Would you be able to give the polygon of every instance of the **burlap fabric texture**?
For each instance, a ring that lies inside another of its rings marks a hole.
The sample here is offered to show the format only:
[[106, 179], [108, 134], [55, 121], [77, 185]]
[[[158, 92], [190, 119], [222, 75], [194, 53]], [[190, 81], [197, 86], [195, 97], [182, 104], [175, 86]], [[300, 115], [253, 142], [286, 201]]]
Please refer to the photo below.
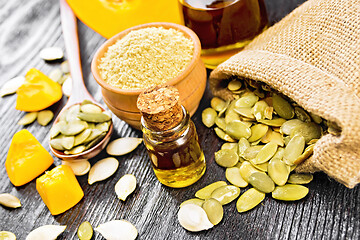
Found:
[[210, 88], [215, 96], [219, 96], [225, 99], [231, 98], [231, 94], [219, 83], [233, 76], [251, 79], [265, 83], [292, 99], [305, 109], [337, 124], [342, 130], [341, 135], [337, 137], [330, 134], [325, 135], [316, 143], [313, 156], [297, 167], [297, 171], [308, 172], [322, 171], [352, 189], [360, 180], [360, 40], [360, 0], [308, 0], [279, 22], [257, 37], [242, 51], [217, 67], [210, 75]]

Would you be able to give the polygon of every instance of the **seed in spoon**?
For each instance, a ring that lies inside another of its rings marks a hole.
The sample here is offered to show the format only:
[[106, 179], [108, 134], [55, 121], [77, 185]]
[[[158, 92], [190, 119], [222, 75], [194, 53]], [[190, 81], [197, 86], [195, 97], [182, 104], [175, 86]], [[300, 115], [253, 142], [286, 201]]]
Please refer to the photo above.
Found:
[[12, 208], [16, 208], [21, 207], [21, 203], [19, 199], [16, 197], [8, 193], [3, 193], [1, 194], [0, 195], [0, 204], [6, 207]]
[[125, 137], [123, 138], [119, 138], [109, 143], [106, 149], [106, 152], [110, 155], [115, 156], [119, 156], [124, 155], [131, 152], [135, 149], [136, 149], [138, 145], [142, 142], [142, 138], [129, 137]]
[[89, 173], [88, 182], [91, 185], [96, 182], [104, 180], [108, 178], [115, 173], [119, 165], [119, 164], [118, 160], [112, 157], [108, 157], [99, 161], [92, 166]]
[[127, 174], [122, 177], [119, 180], [116, 184], [115, 187], [115, 192], [117, 195], [120, 200], [125, 201], [128, 196], [135, 190], [136, 186], [136, 179], [134, 175], [130, 174]]

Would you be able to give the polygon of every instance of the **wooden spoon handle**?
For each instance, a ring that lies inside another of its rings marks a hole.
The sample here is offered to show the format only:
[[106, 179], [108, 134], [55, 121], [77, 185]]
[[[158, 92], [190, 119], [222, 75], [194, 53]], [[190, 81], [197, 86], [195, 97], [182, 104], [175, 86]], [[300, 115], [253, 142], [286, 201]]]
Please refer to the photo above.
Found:
[[77, 22], [76, 18], [71, 9], [65, 0], [60, 0], [60, 4], [61, 20], [63, 36], [65, 44], [65, 48], [67, 53], [70, 69], [72, 80], [72, 93], [66, 105], [68, 105], [80, 102], [85, 99], [94, 100], [86, 88], [83, 79], [81, 64], [80, 55], [79, 43], [77, 31]]

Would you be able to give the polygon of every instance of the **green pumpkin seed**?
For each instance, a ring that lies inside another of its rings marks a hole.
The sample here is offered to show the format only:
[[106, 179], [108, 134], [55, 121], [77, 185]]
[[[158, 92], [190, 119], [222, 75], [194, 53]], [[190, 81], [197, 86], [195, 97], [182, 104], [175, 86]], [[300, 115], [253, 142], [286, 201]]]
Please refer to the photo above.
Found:
[[272, 98], [273, 100], [273, 105], [274, 109], [278, 115], [282, 118], [288, 119], [292, 119], [294, 117], [295, 113], [294, 109], [293, 108], [290, 103], [289, 103], [284, 99], [277, 94], [273, 94]]
[[221, 99], [217, 97], [213, 97], [215, 98], [212, 98], [210, 104], [213, 109], [218, 112], [224, 109], [226, 105], [226, 102]]
[[227, 100], [225, 103], [225, 104], [221, 110], [219, 111], [218, 116], [218, 117], [222, 117], [224, 115], [230, 104], [230, 100]]
[[76, 104], [72, 106], [67, 110], [67, 111], [65, 115], [65, 118], [66, 122], [72, 122], [70, 121], [80, 120], [77, 116], [80, 112], [80, 104]]
[[21, 203], [20, 200], [16, 197], [8, 193], [4, 193], [0, 194], [0, 205], [2, 205], [6, 207], [13, 208], [17, 208], [21, 207]]
[[216, 117], [215, 120], [215, 125], [224, 131], [225, 131], [226, 127], [226, 123], [224, 118], [222, 118]]
[[233, 121], [239, 121], [241, 120], [239, 115], [233, 110], [225, 114], [225, 123], [227, 124]]
[[69, 150], [65, 150], [64, 153], [68, 155], [75, 155], [81, 153], [87, 149], [86, 146], [82, 145], [80, 145], [75, 147], [74, 147]]
[[313, 149], [315, 145], [316, 144], [311, 144], [313, 145], [310, 145], [306, 148], [305, 149], [303, 153], [294, 161], [294, 165], [295, 164], [297, 165], [301, 163], [310, 157], [313, 153]]
[[88, 103], [84, 104], [84, 102], [83, 102], [80, 107], [80, 111], [84, 113], [102, 113], [102, 109], [98, 106], [92, 103]]
[[216, 225], [222, 220], [223, 216], [223, 208], [220, 202], [215, 199], [211, 198], [206, 200], [205, 201], [202, 206], [202, 207], [205, 211], [210, 222], [214, 225]]
[[259, 191], [254, 188], [252, 188], [248, 190], [241, 195], [236, 204], [237, 209], [239, 213], [245, 212], [251, 210], [263, 201], [265, 197], [265, 193]]
[[67, 150], [70, 150], [74, 145], [74, 138], [75, 140], [74, 136], [62, 136], [61, 139], [61, 143], [63, 147]]
[[16, 240], [16, 235], [11, 232], [7, 231], [0, 231], [0, 240]]
[[304, 123], [304, 122], [298, 119], [293, 119], [289, 120], [285, 122], [281, 125], [280, 132], [283, 134], [290, 135], [292, 130], [296, 127]]
[[88, 221], [84, 221], [86, 222], [81, 223], [78, 229], [77, 234], [80, 240], [90, 240], [92, 237], [93, 233], [93, 229], [91, 225]]
[[217, 114], [215, 110], [211, 108], [206, 108], [202, 113], [202, 121], [205, 126], [209, 128], [213, 126], [215, 122], [215, 118], [217, 117]]
[[281, 186], [285, 185], [288, 179], [290, 171], [287, 165], [279, 159], [278, 158], [274, 158], [269, 161], [268, 170], [268, 174], [275, 184]]
[[250, 144], [246, 138], [240, 138], [238, 144], [238, 155], [241, 157], [243, 157], [244, 153], [246, 150], [246, 149], [250, 147]]
[[298, 119], [304, 122], [311, 122], [311, 118], [306, 112], [306, 111], [299, 107], [296, 107], [294, 108], [295, 114], [297, 118]]
[[277, 151], [273, 157], [273, 159], [277, 158], [281, 160], [282, 158], [283, 160], [283, 156], [285, 151], [285, 149], [280, 147], [277, 149]]
[[270, 120], [266, 119], [260, 119], [257, 121], [266, 125], [274, 127], [278, 127], [282, 126], [283, 123], [287, 121], [286, 120], [282, 118], [274, 118]]
[[250, 161], [250, 162], [254, 168], [263, 172], [267, 172], [268, 164], [270, 163], [266, 162], [261, 164], [255, 164], [251, 162], [253, 161]]
[[84, 121], [89, 122], [99, 123], [111, 120], [111, 116], [103, 112], [101, 113], [89, 113], [79, 112], [77, 116], [79, 118]]
[[88, 129], [91, 130], [91, 134], [88, 137], [83, 143], [87, 144], [88, 143], [99, 137], [103, 132], [97, 129]]
[[273, 117], [273, 107], [267, 106], [269, 107], [266, 107], [264, 111], [264, 115], [265, 119], [267, 119], [271, 120]]
[[304, 123], [293, 128], [290, 135], [291, 138], [296, 135], [300, 135], [304, 137], [307, 144], [310, 140], [314, 139], [318, 139], [320, 138], [322, 134], [322, 130], [320, 126], [313, 122], [309, 122], [311, 123]]
[[225, 205], [231, 202], [237, 198], [240, 194], [240, 190], [238, 187], [230, 185], [225, 185], [227, 186], [222, 186], [214, 190], [211, 195], [211, 198], [215, 199], [220, 202], [221, 205]]
[[311, 145], [312, 145], [316, 143], [319, 139], [313, 139], [311, 140], [306, 144]]
[[73, 120], [65, 124], [61, 125], [61, 126], [60, 130], [61, 134], [69, 136], [73, 136], [78, 134], [88, 127], [87, 123], [85, 121]]
[[313, 175], [308, 173], [294, 173], [290, 175], [288, 180], [287, 181], [288, 183], [295, 184], [306, 184], [310, 183], [313, 179]]
[[254, 142], [259, 140], [263, 137], [264, 137], [267, 132], [269, 128], [267, 125], [260, 124], [256, 124], [250, 128], [251, 132], [251, 134], [249, 138], [248, 136], [248, 141], [250, 142]]
[[271, 192], [275, 189], [275, 185], [271, 178], [265, 173], [261, 172], [255, 172], [251, 174], [249, 178], [249, 184], [250, 184], [256, 189], [260, 191], [265, 193], [269, 193]]
[[240, 89], [242, 85], [243, 84], [239, 81], [237, 80], [233, 80], [229, 82], [227, 88], [231, 91], [236, 91]]
[[262, 120], [260, 119], [265, 119], [265, 109], [266, 111], [267, 107], [269, 107], [267, 103], [265, 101], [261, 100], [262, 101], [258, 101], [254, 106], [252, 110], [255, 117], [257, 121]]
[[51, 139], [50, 142], [51, 147], [57, 150], [61, 151], [65, 150], [65, 149], [62, 144], [62, 139], [60, 139], [54, 138], [56, 139]]
[[236, 142], [236, 141], [223, 131], [219, 128], [215, 127], [214, 130], [216, 134], [219, 138], [229, 142]]
[[250, 108], [234, 108], [234, 111], [242, 116], [252, 120], [255, 120], [255, 118], [252, 112], [252, 109]]
[[60, 121], [56, 123], [55, 123], [51, 129], [50, 130], [50, 137], [51, 139], [55, 137], [59, 134], [60, 134], [60, 130], [65, 124], [66, 126], [66, 122], [64, 121]]
[[329, 133], [335, 136], [339, 136], [341, 135], [341, 131], [342, 131], [340, 127], [335, 123], [333, 122], [327, 121], [328, 129], [327, 129]]
[[[105, 122], [96, 124], [94, 127], [94, 128], [99, 130], [103, 132], [107, 132], [108, 131], [111, 124], [111, 121], [107, 121]], [[91, 127], [89, 126], [88, 126], [89, 128]]]
[[310, 114], [310, 115], [312, 119], [315, 123], [320, 124], [322, 122], [322, 118], [319, 116], [315, 114], [311, 113]]
[[[91, 141], [89, 142], [87, 142], [87, 140], [86, 139], [87, 144], [86, 142], [86, 149], [88, 149], [94, 146], [102, 140], [106, 134], [107, 133], [102, 132], [101, 134]], [[90, 136], [91, 138], [91, 135]]]
[[243, 95], [242, 97], [237, 100], [236, 99], [235, 106], [237, 108], [252, 108], [259, 99], [259, 97], [254, 94], [255, 93], [249, 92], [248, 93]]
[[287, 146], [291, 139], [291, 137], [290, 136], [286, 136], [285, 138], [284, 136], [284, 142], [285, 146]]
[[258, 89], [255, 89], [254, 92], [254, 94], [258, 96], [260, 98], [265, 98], [265, 93]]
[[269, 129], [265, 136], [261, 139], [261, 142], [266, 143], [272, 142], [278, 145], [279, 146], [284, 146], [284, 140], [283, 136], [279, 133], [271, 130], [272, 129]]
[[36, 120], [38, 113], [36, 112], [30, 112], [26, 114], [18, 121], [18, 123], [16, 124], [21, 125], [27, 125], [32, 123]]
[[201, 208], [204, 202], [204, 200], [196, 198], [191, 198], [193, 199], [189, 199], [185, 201], [180, 204], [180, 208], [185, 205], [188, 204], [194, 204], [200, 206]]
[[249, 161], [255, 158], [260, 151], [263, 147], [263, 146], [258, 145], [256, 146], [251, 146], [247, 148], [244, 152], [243, 157], [248, 161]]
[[254, 159], [251, 159], [251, 162], [255, 164], [259, 164], [264, 163], [271, 159], [277, 151], [278, 145], [275, 143], [270, 142], [263, 146], [261, 150], [258, 153]]
[[244, 188], [245, 187], [249, 184], [241, 177], [240, 173], [240, 169], [237, 167], [231, 167], [226, 169], [225, 176], [228, 181], [235, 186]]
[[290, 141], [285, 148], [285, 149], [283, 157], [284, 162], [289, 165], [294, 165], [295, 159], [296, 161], [298, 157], [300, 157], [304, 150], [305, 144], [305, 139], [303, 136], [299, 135], [294, 135], [296, 136], [292, 137]]
[[199, 190], [195, 193], [195, 197], [202, 199], [209, 199], [211, 196], [212, 192], [216, 189], [220, 187], [228, 185], [223, 181], [218, 181], [211, 184], [210, 184], [203, 188]]
[[251, 163], [246, 161], [244, 162], [243, 162], [239, 169], [240, 174], [243, 179], [247, 182], [249, 182], [250, 175], [255, 172], [260, 172], [260, 171], [253, 167]]
[[274, 199], [286, 201], [294, 201], [299, 200], [303, 198], [308, 194], [309, 190], [308, 188], [301, 185], [293, 184], [287, 184], [283, 186], [277, 186], [273, 192], [272, 191], [272, 196]]
[[243, 137], [245, 138], [249, 138], [251, 135], [251, 131], [249, 127], [247, 127], [247, 125], [240, 121], [235, 121], [237, 120], [230, 122], [226, 125], [226, 133], [231, 137], [235, 139], [239, 139]]
[[49, 121], [50, 123], [54, 116], [54, 113], [52, 111], [48, 110], [44, 110], [39, 112], [37, 117], [37, 121], [40, 125], [44, 126], [48, 125]]
[[238, 143], [224, 143], [221, 147], [221, 149], [228, 149], [232, 150], [236, 152], [238, 152]]
[[237, 154], [234, 150], [227, 149], [223, 149], [216, 152], [215, 153], [215, 160], [217, 164], [223, 167], [233, 167], [239, 160], [239, 158]]

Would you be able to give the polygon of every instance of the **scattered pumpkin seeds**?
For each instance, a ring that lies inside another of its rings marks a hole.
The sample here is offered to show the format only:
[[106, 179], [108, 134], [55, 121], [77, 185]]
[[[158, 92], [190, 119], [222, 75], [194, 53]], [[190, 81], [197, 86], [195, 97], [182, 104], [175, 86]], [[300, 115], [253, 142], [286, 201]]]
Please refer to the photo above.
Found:
[[66, 225], [46, 225], [39, 227], [32, 231], [27, 235], [26, 240], [30, 240], [49, 239], [56, 239], [61, 233], [65, 231], [66, 227]]
[[197, 205], [193, 204], [186, 204], [179, 209], [178, 216], [178, 220], [181, 226], [187, 230], [189, 231], [196, 232], [206, 230], [212, 228], [214, 225], [210, 222], [204, 209], [201, 207]]
[[218, 201], [215, 199], [211, 198], [206, 200], [205, 201], [202, 206], [202, 207], [205, 211], [210, 222], [214, 225], [216, 225], [222, 220], [223, 216], [223, 208], [219, 201]]
[[116, 184], [115, 187], [115, 192], [117, 195], [120, 200], [125, 201], [128, 196], [135, 190], [136, 186], [136, 179], [134, 175], [130, 174], [125, 174], [127, 175], [122, 176]]
[[210, 184], [199, 190], [195, 193], [195, 196], [200, 199], [208, 199], [210, 198], [213, 191], [218, 188], [222, 186], [226, 186], [227, 184], [226, 182], [222, 181], [218, 181], [211, 184]]
[[214, 110], [218, 112], [225, 108], [226, 104], [226, 102], [221, 99], [217, 97], [213, 97], [215, 98], [212, 98], [211, 103], [210, 101], [211, 106]]
[[308, 194], [309, 190], [307, 187], [301, 185], [293, 184], [287, 184], [283, 186], [277, 186], [273, 192], [272, 191], [272, 196], [274, 199], [286, 201], [294, 201], [299, 200], [303, 198]]
[[10, 95], [16, 93], [17, 89], [24, 83], [25, 79], [26, 78], [22, 76], [18, 76], [18, 77], [13, 78], [9, 80], [3, 84], [0, 90], [0, 97], [5, 97], [3, 96]]
[[0, 194], [0, 205], [2, 205], [6, 207], [13, 208], [17, 208], [21, 207], [21, 203], [20, 200], [16, 197], [8, 193], [4, 193]]
[[290, 175], [288, 181], [286, 182], [293, 184], [306, 184], [310, 183], [313, 179], [313, 175], [308, 173], [294, 173]]
[[290, 171], [289, 170], [287, 166], [283, 161], [278, 158], [274, 158], [269, 161], [268, 170], [268, 174], [275, 184], [281, 186], [285, 185], [288, 179]]
[[88, 179], [88, 183], [91, 185], [96, 182], [104, 180], [108, 178], [113, 175], [116, 171], [119, 165], [119, 164], [118, 160], [112, 157], [108, 157], [99, 161], [92, 166], [89, 173]]
[[262, 202], [263, 201], [265, 197], [265, 193], [259, 191], [254, 188], [251, 188], [242, 194], [238, 200], [236, 206], [239, 213], [240, 211], [240, 213], [248, 211], [252, 209]]
[[237, 154], [234, 150], [227, 149], [223, 149], [216, 152], [215, 153], [215, 160], [217, 164], [223, 167], [233, 167], [239, 160], [239, 158]]
[[98, 232], [106, 239], [119, 239], [120, 235], [122, 240], [135, 240], [138, 234], [138, 232], [136, 228], [133, 224], [128, 221], [124, 220], [113, 220], [102, 224], [100, 224], [97, 228], [93, 229]]
[[212, 108], [206, 108], [202, 113], [202, 121], [205, 126], [209, 128], [213, 126], [215, 123], [215, 119], [217, 116], [217, 115], [216, 111]]
[[249, 184], [250, 184], [256, 189], [260, 191], [265, 193], [269, 193], [273, 191], [275, 187], [275, 185], [271, 178], [265, 173], [261, 172], [255, 172], [251, 174], [249, 178]]
[[38, 112], [37, 118], [37, 122], [41, 125], [44, 126], [48, 125], [49, 121], [50, 123], [54, 116], [54, 115], [52, 111], [48, 110], [45, 110]]
[[250, 160], [252, 163], [257, 164], [261, 164], [266, 162], [272, 158], [276, 152], [278, 147], [276, 143], [270, 142], [263, 146], [254, 159]]
[[76, 176], [80, 176], [84, 175], [90, 171], [91, 166], [88, 160], [86, 159], [80, 159], [78, 160], [70, 160], [62, 161], [62, 165], [66, 165], [70, 166]]
[[237, 167], [231, 167], [226, 169], [225, 176], [228, 181], [235, 186], [244, 188], [245, 187], [248, 185], [248, 182], [243, 179], [240, 173], [240, 169]]
[[119, 156], [127, 154], [131, 152], [136, 149], [138, 145], [142, 142], [142, 138], [129, 137], [125, 137], [123, 138], [119, 138], [109, 143], [106, 149], [106, 152], [110, 155], [115, 156]]
[[180, 204], [180, 208], [187, 204], [194, 204], [199, 206], [202, 207], [202, 206], [205, 201], [201, 199], [195, 198], [191, 198], [193, 199], [189, 199], [185, 201]]
[[38, 112], [30, 112], [26, 114], [18, 121], [18, 123], [16, 124], [21, 125], [27, 125], [33, 123], [36, 119], [38, 115]]
[[77, 234], [80, 240], [90, 240], [92, 238], [93, 234], [93, 229], [90, 223], [91, 222], [85, 221], [82, 223], [81, 223], [78, 229]]
[[52, 61], [56, 60], [61, 59], [63, 58], [64, 54], [62, 49], [58, 47], [48, 47], [43, 49], [42, 49], [39, 54], [40, 58], [41, 58], [46, 61]]
[[225, 185], [227, 186], [222, 186], [216, 189], [212, 192], [210, 197], [217, 200], [218, 201], [223, 205], [225, 205], [231, 202], [237, 198], [240, 194], [240, 190], [238, 187], [230, 185]]
[[14, 233], [6, 231], [0, 231], [0, 240], [16, 240], [16, 235]]

